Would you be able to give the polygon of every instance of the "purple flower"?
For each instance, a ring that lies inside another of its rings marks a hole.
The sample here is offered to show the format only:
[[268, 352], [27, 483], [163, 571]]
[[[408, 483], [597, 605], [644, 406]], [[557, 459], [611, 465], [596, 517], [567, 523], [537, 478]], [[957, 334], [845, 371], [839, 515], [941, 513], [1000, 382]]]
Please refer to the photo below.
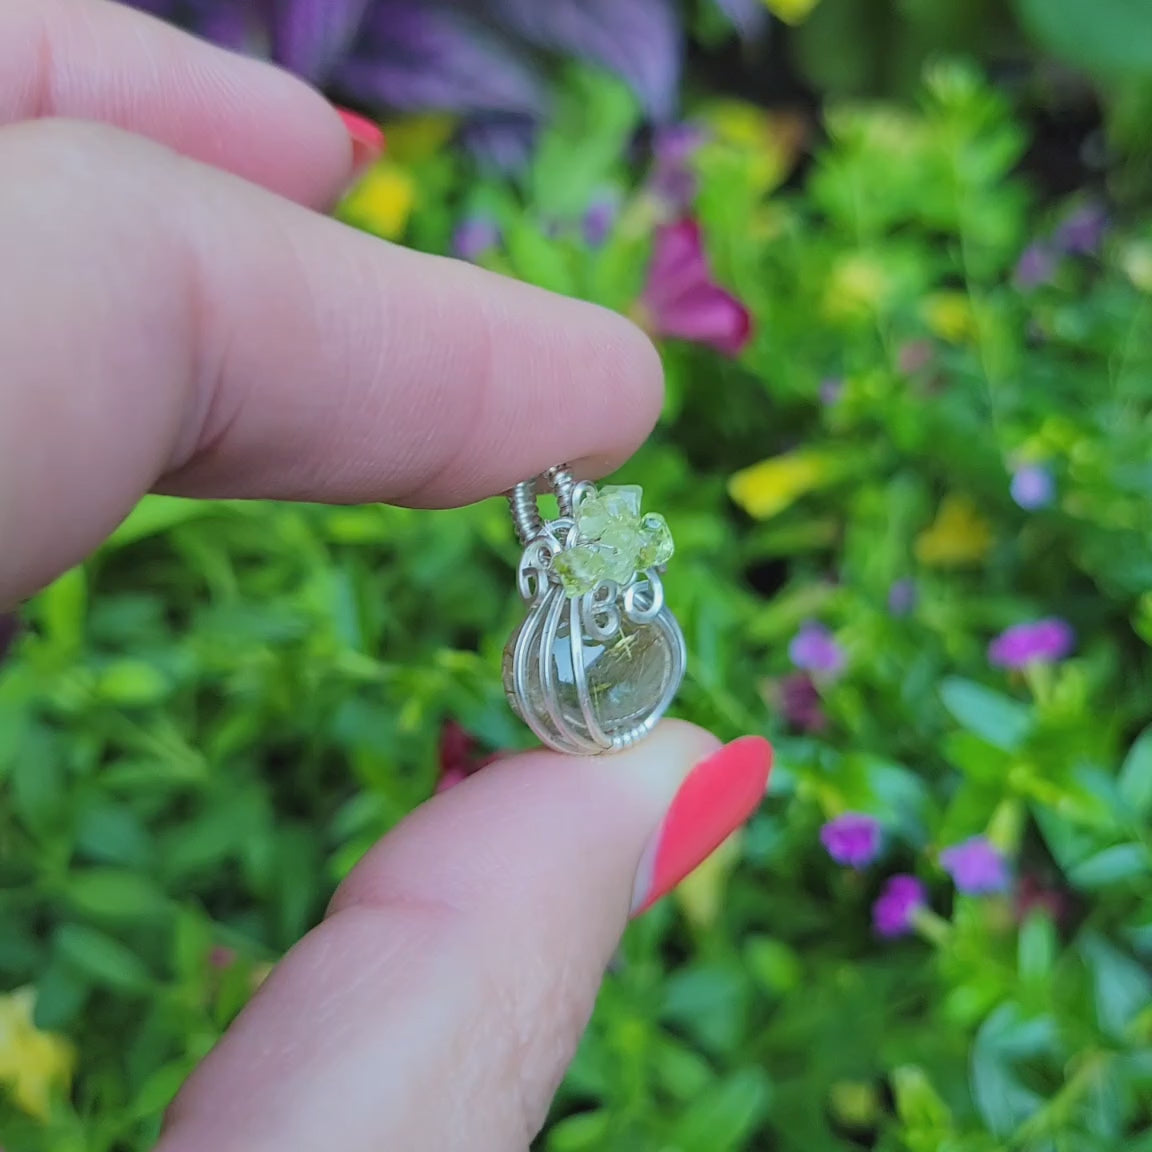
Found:
[[1017, 263], [1013, 276], [1016, 287], [1022, 290], [1029, 290], [1050, 282], [1055, 272], [1056, 262], [1054, 254], [1050, 248], [1039, 242], [1033, 242], [1024, 250]]
[[618, 216], [620, 207], [620, 196], [612, 190], [597, 195], [587, 209], [582, 222], [582, 232], [586, 243], [594, 249], [603, 245], [609, 236]]
[[1004, 891], [1008, 885], [1008, 877], [1004, 859], [985, 838], [977, 836], [968, 839], [940, 852], [940, 865], [949, 873], [960, 892], [971, 894], [982, 894]]
[[915, 914], [926, 905], [926, 894], [923, 884], [915, 877], [908, 874], [896, 874], [888, 880], [873, 907], [873, 926], [878, 935], [889, 938], [901, 936], [911, 931]]
[[843, 392], [844, 386], [843, 379], [836, 377], [831, 377], [823, 380], [819, 387], [819, 399], [822, 404], [829, 407], [837, 403]]
[[355, 52], [336, 72], [336, 86], [362, 104], [384, 104], [397, 109], [491, 114], [537, 119], [547, 111], [548, 99], [542, 77], [516, 50], [513, 45], [465, 13], [433, 4], [420, 4], [407, 0], [374, 0]]
[[778, 686], [778, 702], [782, 714], [789, 727], [802, 732], [820, 732], [827, 727], [827, 717], [823, 709], [820, 695], [811, 677], [806, 672], [798, 672], [782, 679]]
[[483, 215], [465, 217], [458, 225], [453, 235], [452, 247], [453, 253], [457, 258], [474, 262], [500, 244], [500, 231], [493, 218]]
[[659, 121], [672, 116], [679, 87], [682, 46], [680, 21], [672, 0], [483, 0], [482, 7], [493, 24], [541, 48], [590, 60], [621, 76], [632, 87], [648, 112]]
[[700, 126], [689, 123], [680, 123], [657, 129], [652, 144], [653, 164], [648, 183], [648, 190], [670, 213], [679, 214], [687, 211], [693, 203], [697, 188], [697, 177], [692, 165], [695, 155], [706, 139], [706, 133]]
[[848, 812], [827, 823], [822, 827], [820, 835], [821, 842], [835, 862], [857, 869], [864, 867], [875, 859], [880, 847], [880, 825], [876, 819], [864, 814]]
[[[369, 0], [277, 0], [271, 11], [271, 37], [274, 58], [289, 69], [313, 81], [322, 81], [348, 52], [357, 36], [369, 6]], [[201, 34], [210, 35], [210, 30], [200, 21], [197, 26]], [[213, 6], [218, 9], [235, 9], [242, 5], [222, 5], [218, 3]]]
[[827, 678], [835, 678], [843, 671], [846, 661], [844, 652], [826, 627], [818, 622], [809, 622], [804, 624], [789, 645], [789, 656], [796, 667]]
[[1033, 663], [1058, 661], [1067, 656], [1075, 645], [1075, 635], [1071, 627], [1063, 620], [1053, 617], [1011, 626], [993, 640], [988, 647], [988, 660], [995, 665], [1008, 668], [1021, 668]]
[[474, 116], [463, 125], [459, 133], [459, 142], [477, 161], [480, 165], [501, 173], [517, 172], [524, 169], [530, 162], [537, 134], [537, 123], [526, 115], [483, 114]]
[[1027, 510], [1034, 510], [1051, 505], [1055, 495], [1055, 483], [1051, 470], [1041, 465], [1024, 465], [1017, 469], [1013, 475], [1010, 486], [1011, 497], [1020, 507]]
[[915, 583], [910, 579], [904, 578], [894, 582], [889, 589], [888, 598], [888, 606], [890, 613], [894, 616], [901, 617], [909, 615], [915, 607], [918, 599], [918, 593]]
[[1059, 251], [1069, 255], [1092, 255], [1099, 250], [1108, 227], [1108, 218], [1103, 206], [1096, 202], [1090, 202], [1079, 206], [1068, 215], [1057, 228], [1053, 237], [1053, 244]]
[[686, 219], [657, 230], [647, 283], [638, 303], [641, 321], [653, 335], [681, 339], [708, 345], [729, 356], [736, 356], [744, 349], [751, 335], [751, 316], [740, 300], [712, 280], [699, 227], [694, 221]]

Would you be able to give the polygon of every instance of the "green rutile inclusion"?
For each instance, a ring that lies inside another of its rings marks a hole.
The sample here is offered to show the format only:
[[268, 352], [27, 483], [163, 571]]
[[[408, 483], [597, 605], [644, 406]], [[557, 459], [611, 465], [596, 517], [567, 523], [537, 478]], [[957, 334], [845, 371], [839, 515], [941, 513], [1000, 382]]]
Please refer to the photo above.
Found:
[[569, 597], [579, 596], [591, 591], [604, 580], [611, 580], [622, 586], [628, 584], [638, 571], [666, 564], [675, 552], [672, 537], [664, 517], [651, 513], [640, 515], [642, 490], [638, 485], [605, 487], [582, 501], [576, 511], [576, 542], [557, 556], [553, 563], [554, 570]]

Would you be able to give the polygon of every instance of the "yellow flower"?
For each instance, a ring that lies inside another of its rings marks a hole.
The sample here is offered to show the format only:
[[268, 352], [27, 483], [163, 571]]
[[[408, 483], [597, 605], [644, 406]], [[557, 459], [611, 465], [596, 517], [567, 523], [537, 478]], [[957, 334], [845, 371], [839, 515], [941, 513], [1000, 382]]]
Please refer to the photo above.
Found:
[[843, 318], [856, 319], [865, 318], [879, 311], [891, 289], [889, 277], [882, 266], [874, 259], [864, 254], [853, 254], [842, 259], [833, 267], [825, 293], [824, 308], [827, 315], [832, 319]]
[[409, 171], [386, 159], [372, 168], [349, 194], [341, 208], [341, 216], [350, 223], [386, 239], [396, 239], [403, 235], [409, 221], [415, 198], [415, 184]]
[[45, 1121], [49, 1117], [51, 1089], [56, 1086], [66, 1088], [70, 1083], [75, 1061], [75, 1048], [65, 1037], [38, 1030], [33, 1022], [35, 990], [29, 986], [0, 997], [0, 1083], [6, 1083], [16, 1105], [32, 1116]]
[[766, 7], [784, 23], [795, 25], [803, 22], [816, 6], [819, 0], [762, 0]]
[[714, 853], [675, 889], [675, 898], [689, 921], [698, 928], [708, 928], [713, 925], [724, 902], [728, 879], [741, 856], [743, 844], [743, 834], [739, 830], [727, 838]]
[[805, 121], [794, 115], [770, 112], [758, 106], [739, 100], [718, 100], [710, 103], [700, 111], [699, 120], [710, 129], [710, 139], [701, 150], [700, 163], [706, 168], [725, 156], [738, 156], [753, 186], [764, 193], [781, 184], [792, 170], [806, 141], [807, 127]]
[[797, 450], [762, 461], [730, 477], [728, 488], [731, 499], [755, 519], [767, 519], [776, 515], [794, 503], [799, 497], [830, 482], [839, 471], [832, 457], [811, 451]]
[[977, 333], [976, 319], [968, 296], [961, 292], [944, 292], [933, 294], [924, 301], [922, 311], [929, 328], [934, 334], [951, 343], [958, 344], [975, 337]]
[[915, 546], [916, 557], [924, 564], [935, 567], [960, 567], [979, 563], [987, 554], [993, 542], [991, 526], [979, 513], [973, 502], [965, 496], [953, 495], [945, 498], [938, 511], [935, 522], [918, 537]]

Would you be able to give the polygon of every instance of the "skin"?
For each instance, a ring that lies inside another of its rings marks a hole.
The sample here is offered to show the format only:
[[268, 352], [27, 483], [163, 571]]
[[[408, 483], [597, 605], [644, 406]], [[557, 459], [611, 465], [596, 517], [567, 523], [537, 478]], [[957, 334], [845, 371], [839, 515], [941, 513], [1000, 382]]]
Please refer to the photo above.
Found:
[[[352, 145], [338, 116], [317, 92], [268, 66], [230, 55], [104, 0], [5, 0], [0, 6], [0, 246], [0, 604], [13, 605], [90, 552], [149, 489], [189, 495], [450, 506], [490, 496], [562, 459], [595, 476], [624, 461], [651, 430], [663, 398], [660, 363], [647, 339], [620, 317], [452, 262], [409, 252], [344, 228], [323, 215], [352, 177]], [[275, 1152], [526, 1148], [539, 1126], [589, 1015], [604, 968], [626, 922], [636, 865], [684, 775], [718, 743], [695, 727], [668, 722], [638, 748], [605, 761], [534, 752], [499, 762], [423, 806], [371, 851], [337, 893], [327, 918], [291, 951], [174, 1102], [160, 1143], [161, 1152]]]

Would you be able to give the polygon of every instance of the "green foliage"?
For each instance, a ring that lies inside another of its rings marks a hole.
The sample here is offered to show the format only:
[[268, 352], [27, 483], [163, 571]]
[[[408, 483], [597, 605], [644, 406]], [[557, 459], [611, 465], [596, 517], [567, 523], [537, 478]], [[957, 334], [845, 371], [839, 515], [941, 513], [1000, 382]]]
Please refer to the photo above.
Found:
[[[769, 191], [756, 145], [701, 152], [697, 206], [717, 275], [749, 305], [756, 335], [737, 362], [685, 344], [665, 346], [670, 398], [660, 429], [621, 476], [667, 513], [678, 545], [666, 592], [685, 628], [692, 659], [678, 710], [726, 737], [761, 731], [775, 740], [779, 760], [771, 794], [747, 831], [711, 922], [690, 920], [669, 900], [632, 927], [540, 1146], [552, 1152], [841, 1152], [867, 1146], [890, 1152], [1109, 1152], [1149, 1146], [1152, 1088], [1151, 584], [1152, 218], [1120, 218], [1097, 255], [1059, 257], [1048, 280], [1026, 291], [1012, 279], [1018, 256], [1079, 204], [1045, 205], [1015, 171], [1028, 139], [1003, 99], [968, 68], [939, 64], [928, 73], [916, 110], [833, 104], [813, 166], [786, 191]], [[453, 512], [189, 502], [149, 497], [85, 568], [66, 575], [28, 606], [29, 630], [0, 677], [0, 981], [37, 986], [39, 1026], [67, 1033], [81, 1054], [74, 1091], [41, 1126], [0, 1096], [0, 1131], [7, 1152], [145, 1149], [178, 1082], [238, 1012], [268, 965], [317, 920], [333, 888], [372, 843], [433, 791], [439, 726], [451, 717], [493, 749], [526, 744], [499, 689], [499, 651], [517, 616], [507, 513], [498, 501]], [[443, 235], [443, 222], [481, 200], [498, 211], [506, 240], [493, 266], [626, 310], [642, 286], [653, 225], [651, 197], [620, 155], [634, 113], [618, 91], [576, 74], [568, 107], [522, 184], [483, 182], [462, 170], [423, 193], [413, 235]], [[790, 724], [780, 701], [789, 640], [810, 617], [829, 625], [848, 657], [845, 675], [819, 686], [822, 728]], [[732, 473], [800, 446], [845, 465], [751, 519], [726, 494]], [[1047, 615], [1069, 619], [1079, 638], [1071, 659], [1014, 673], [989, 664], [986, 645], [1005, 626]], [[939, 849], [983, 833], [1009, 857], [1019, 891], [993, 898], [958, 895], [937, 866]], [[935, 914], [909, 941], [874, 938], [868, 910], [885, 876], [904, 870], [926, 880]], [[867, 872], [838, 869], [818, 845], [820, 823], [845, 810], [869, 811], [885, 824], [885, 855]], [[1026, 512], [1010, 498], [1011, 473], [1023, 461], [1044, 462], [1057, 482], [1052, 506]], [[606, 185], [626, 196], [614, 233], [597, 249], [580, 240], [580, 214]], [[942, 503], [965, 498], [965, 559], [954, 558]], [[916, 606], [897, 615], [887, 600], [896, 581], [913, 581]]]

